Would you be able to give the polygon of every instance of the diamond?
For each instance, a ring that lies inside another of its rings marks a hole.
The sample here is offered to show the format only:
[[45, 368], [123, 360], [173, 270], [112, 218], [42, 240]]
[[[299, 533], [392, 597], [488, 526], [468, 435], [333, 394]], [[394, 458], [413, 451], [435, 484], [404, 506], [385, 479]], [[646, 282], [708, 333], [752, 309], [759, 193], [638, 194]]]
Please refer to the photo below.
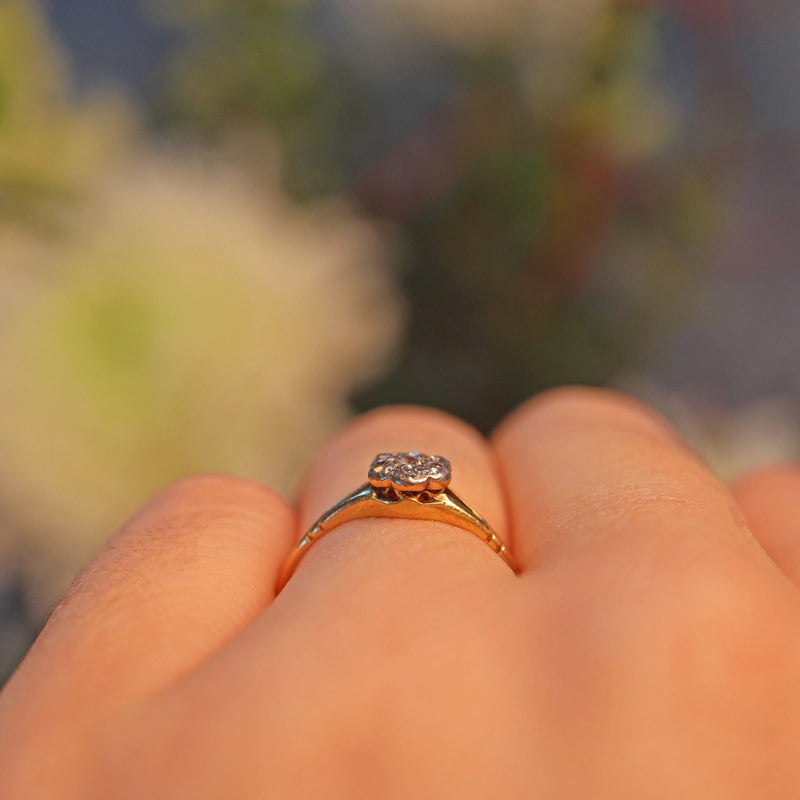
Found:
[[369, 471], [369, 483], [376, 488], [390, 488], [400, 493], [440, 492], [444, 490], [451, 480], [451, 466], [448, 460], [439, 456], [432, 456], [414, 451], [398, 453], [381, 453], [375, 457]]

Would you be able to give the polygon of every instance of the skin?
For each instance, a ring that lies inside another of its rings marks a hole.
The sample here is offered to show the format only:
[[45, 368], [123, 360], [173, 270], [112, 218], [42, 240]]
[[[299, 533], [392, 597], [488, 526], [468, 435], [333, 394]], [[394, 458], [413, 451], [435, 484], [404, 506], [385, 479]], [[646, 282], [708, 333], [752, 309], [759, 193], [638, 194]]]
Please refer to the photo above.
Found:
[[[221, 474], [190, 477], [164, 490], [127, 522], [79, 577], [0, 697], [0, 796], [6, 800], [140, 798], [483, 799], [795, 798], [800, 777], [800, 473], [791, 466], [758, 473], [724, 487], [655, 413], [624, 396], [597, 390], [561, 389], [529, 400], [486, 441], [462, 422], [434, 410], [404, 407], [377, 410], [352, 422], [318, 453], [309, 470], [296, 508], [263, 486]], [[516, 576], [480, 541], [443, 523], [362, 520], [343, 526], [315, 545], [279, 597], [274, 596], [275, 578], [293, 545], [321, 512], [361, 482], [375, 453], [410, 449], [439, 453], [453, 461], [455, 489], [486, 517], [516, 557], [522, 571]]]

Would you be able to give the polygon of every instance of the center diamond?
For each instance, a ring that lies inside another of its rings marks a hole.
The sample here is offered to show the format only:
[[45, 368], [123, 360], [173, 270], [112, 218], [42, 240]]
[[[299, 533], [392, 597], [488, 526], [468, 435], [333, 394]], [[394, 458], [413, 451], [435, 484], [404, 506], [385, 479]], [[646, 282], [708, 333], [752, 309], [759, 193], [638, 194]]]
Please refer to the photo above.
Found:
[[431, 456], [413, 451], [393, 454], [387, 453], [379, 454], [373, 461], [369, 471], [369, 481], [372, 486], [378, 488], [390, 488], [401, 493], [438, 492], [444, 491], [451, 479], [451, 466], [448, 460], [439, 456]]

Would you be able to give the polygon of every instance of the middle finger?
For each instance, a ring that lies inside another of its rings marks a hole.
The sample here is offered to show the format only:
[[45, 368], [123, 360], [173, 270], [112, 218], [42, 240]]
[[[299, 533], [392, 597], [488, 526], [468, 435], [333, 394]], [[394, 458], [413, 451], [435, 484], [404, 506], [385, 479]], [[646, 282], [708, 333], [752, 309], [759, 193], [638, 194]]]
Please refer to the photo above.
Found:
[[511, 415], [495, 434], [494, 441], [508, 490], [515, 548], [524, 570], [579, 561], [596, 573], [602, 553], [609, 556], [602, 564], [621, 564], [618, 557], [625, 552], [639, 563], [682, 566], [702, 553], [734, 550], [765, 563], [769, 563], [731, 494], [656, 414], [635, 401], [607, 390], [563, 389], [545, 393]]

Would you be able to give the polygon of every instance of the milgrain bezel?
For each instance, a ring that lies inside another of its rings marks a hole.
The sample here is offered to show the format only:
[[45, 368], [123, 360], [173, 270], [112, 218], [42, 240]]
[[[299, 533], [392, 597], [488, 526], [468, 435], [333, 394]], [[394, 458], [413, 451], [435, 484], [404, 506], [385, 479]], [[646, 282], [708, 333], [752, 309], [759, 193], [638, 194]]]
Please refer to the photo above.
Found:
[[397, 493], [410, 494], [423, 493], [438, 494], [447, 488], [451, 480], [451, 464], [447, 459], [440, 456], [426, 454], [415, 451], [408, 451], [399, 453], [382, 453], [377, 455], [370, 466], [368, 477], [370, 485], [377, 489], [392, 490]]

